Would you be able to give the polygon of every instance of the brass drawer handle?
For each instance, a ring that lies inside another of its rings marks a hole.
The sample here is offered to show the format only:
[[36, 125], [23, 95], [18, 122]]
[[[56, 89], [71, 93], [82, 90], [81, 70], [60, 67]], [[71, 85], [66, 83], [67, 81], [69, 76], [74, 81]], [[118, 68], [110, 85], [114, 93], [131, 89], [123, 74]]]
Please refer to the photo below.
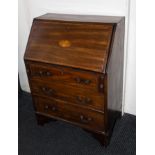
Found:
[[71, 42], [68, 40], [60, 40], [59, 42], [59, 46], [65, 48], [70, 47], [71, 46]]
[[86, 104], [91, 103], [93, 101], [91, 99], [87, 97], [83, 97], [77, 96], [76, 99], [79, 103]]
[[53, 111], [57, 111], [57, 108], [54, 106], [52, 106], [51, 109]]
[[44, 110], [46, 111], [51, 110], [55, 112], [56, 110], [57, 112], [57, 107], [53, 106], [51, 106], [45, 105]]
[[52, 73], [48, 71], [40, 71], [38, 72], [40, 76], [52, 76]]
[[44, 109], [46, 112], [49, 108], [49, 106], [47, 105], [46, 106], [45, 104]]
[[92, 121], [92, 118], [91, 117], [87, 117], [89, 118], [82, 116], [84, 115], [80, 115], [80, 120], [82, 123], [87, 124]]
[[55, 92], [53, 89], [45, 87], [42, 87], [41, 89], [44, 94], [49, 95], [53, 95]]
[[79, 77], [75, 78], [75, 80], [77, 83], [90, 84], [91, 82], [92, 81], [88, 79], [84, 79], [82, 78]]

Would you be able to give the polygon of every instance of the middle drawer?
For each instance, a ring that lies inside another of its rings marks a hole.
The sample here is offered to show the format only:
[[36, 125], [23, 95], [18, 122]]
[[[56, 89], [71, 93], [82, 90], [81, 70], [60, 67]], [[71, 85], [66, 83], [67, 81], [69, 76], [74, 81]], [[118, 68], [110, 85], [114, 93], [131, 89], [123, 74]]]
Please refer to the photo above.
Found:
[[85, 106], [89, 108], [91, 108], [102, 111], [104, 110], [104, 95], [102, 94], [97, 93], [93, 92], [88, 89], [87, 92], [85, 89], [77, 88], [68, 85], [64, 85], [57, 83], [56, 82], [51, 84], [52, 83], [37, 81], [31, 81], [31, 87], [33, 95], [43, 96], [44, 97], [53, 98], [65, 101], [71, 102], [71, 103], [80, 105]]

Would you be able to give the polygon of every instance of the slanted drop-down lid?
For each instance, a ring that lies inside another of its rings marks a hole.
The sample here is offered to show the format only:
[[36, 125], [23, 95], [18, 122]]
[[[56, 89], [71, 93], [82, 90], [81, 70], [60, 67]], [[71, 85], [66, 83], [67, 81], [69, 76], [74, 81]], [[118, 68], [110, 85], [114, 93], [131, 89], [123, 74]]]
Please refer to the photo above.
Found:
[[[71, 19], [70, 15], [66, 15], [64, 19], [62, 19], [61, 15], [55, 17], [53, 14], [48, 14], [35, 19], [34, 19], [31, 30], [26, 50], [25, 55], [25, 60], [29, 60], [48, 63], [50, 64], [54, 64], [66, 66], [76, 68], [93, 71], [98, 72], [104, 72], [106, 65], [108, 57], [112, 35], [114, 23], [97, 22], [93, 22], [93, 17], [91, 21], [89, 16], [89, 21], [85, 20], [80, 21], [77, 17], [79, 16], [72, 16], [73, 21], [66, 19]], [[79, 17], [82, 19], [82, 16]]]

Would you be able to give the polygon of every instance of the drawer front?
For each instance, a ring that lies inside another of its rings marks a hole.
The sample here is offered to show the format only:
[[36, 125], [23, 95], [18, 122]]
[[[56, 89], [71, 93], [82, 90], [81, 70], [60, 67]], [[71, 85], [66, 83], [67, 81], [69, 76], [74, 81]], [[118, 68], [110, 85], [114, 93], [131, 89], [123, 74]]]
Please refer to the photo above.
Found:
[[34, 97], [35, 99], [35, 104], [36, 112], [45, 115], [68, 121], [79, 125], [83, 127], [88, 128], [99, 131], [103, 131], [104, 129], [104, 115], [100, 113], [96, 112], [95, 112], [92, 110], [87, 110], [78, 106], [74, 106], [61, 101], [51, 100], [46, 100], [48, 99]]
[[74, 87], [89, 89], [95, 92], [98, 92], [98, 85], [99, 78], [101, 75], [102, 74], [85, 71], [78, 70], [69, 68], [63, 67], [58, 66], [35, 63], [31, 63], [29, 64], [30, 72], [30, 79], [35, 80], [48, 81], [65, 85], [65, 84], [70, 85]]
[[81, 105], [89, 108], [93, 108], [97, 110], [103, 111], [104, 109], [104, 95], [101, 95], [85, 89], [77, 88], [65, 85], [60, 84], [55, 82], [56, 83], [49, 83], [43, 82], [31, 81], [32, 90], [32, 94], [45, 97], [58, 99], [61, 100], [71, 102], [74, 104]]

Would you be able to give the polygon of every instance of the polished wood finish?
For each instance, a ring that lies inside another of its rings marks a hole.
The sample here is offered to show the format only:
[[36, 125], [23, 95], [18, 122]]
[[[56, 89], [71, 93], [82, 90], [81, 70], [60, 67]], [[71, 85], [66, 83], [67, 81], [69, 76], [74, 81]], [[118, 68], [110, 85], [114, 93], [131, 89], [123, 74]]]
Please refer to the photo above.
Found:
[[53, 98], [61, 100], [64, 100], [72, 103], [75, 104], [87, 107], [89, 107], [93, 108], [97, 110], [104, 111], [104, 96], [102, 93], [101, 95], [90, 91], [86, 89], [84, 89], [74, 88], [70, 86], [64, 84], [64, 85], [56, 83], [52, 83], [40, 82], [32, 81], [32, 94], [53, 99]]
[[106, 16], [100, 15], [102, 16], [96, 15], [76, 15], [60, 14], [48, 13], [46, 14], [38, 17], [35, 19], [39, 20], [44, 21], [42, 20], [47, 21], [62, 21], [67, 22], [65, 21], [74, 22], [79, 22], [83, 23], [81, 22], [96, 23], [106, 23], [104, 24], [109, 23], [116, 24], [120, 22], [123, 18], [124, 21], [124, 17], [116, 16]]
[[30, 60], [55, 64], [77, 68], [95, 71], [100, 72], [104, 72], [107, 60], [108, 55], [108, 51], [110, 44], [112, 31], [113, 29], [113, 24], [89, 23], [82, 23], [55, 21], [42, 21], [34, 20], [32, 26], [31, 33], [25, 56], [25, 58]]
[[124, 30], [124, 18], [122, 17], [94, 16], [47, 14], [40, 17], [35, 18], [33, 22], [26, 50], [24, 58], [31, 91], [38, 124], [42, 125], [47, 122], [52, 118], [56, 120], [61, 120], [78, 126], [88, 131], [104, 145], [108, 145], [116, 119], [121, 116], [122, 95], [123, 85], [123, 66]]
[[89, 89], [92, 91], [98, 92], [98, 80], [102, 74], [98, 73], [93, 73], [95, 72], [81, 70], [80, 73], [77, 69], [62, 67], [63, 66], [52, 65], [40, 63], [36, 63], [32, 62], [33, 63], [29, 63], [30, 75], [30, 79], [40, 81], [38, 80], [44, 81], [57, 82], [61, 84], [64, 84], [71, 85], [72, 87], [76, 87], [85, 89]]
[[50, 100], [46, 98], [36, 97], [35, 99], [36, 113], [40, 114], [54, 118], [62, 120], [65, 120], [74, 124], [77, 124], [82, 127], [87, 128], [91, 130], [94, 130], [98, 132], [102, 132], [104, 129], [104, 114], [89, 109], [89, 110], [75, 105], [69, 104], [64, 101], [56, 100]]
[[108, 61], [106, 70], [107, 74], [107, 78], [106, 82], [107, 88], [107, 102], [108, 100], [107, 109], [107, 115], [109, 119], [107, 126], [109, 129], [109, 130], [114, 127], [113, 126], [116, 120], [117, 117], [118, 119], [121, 115], [122, 108], [123, 86], [123, 79], [124, 61], [124, 43], [125, 19], [123, 18], [117, 25], [115, 28], [115, 30], [111, 47], [110, 55]]

